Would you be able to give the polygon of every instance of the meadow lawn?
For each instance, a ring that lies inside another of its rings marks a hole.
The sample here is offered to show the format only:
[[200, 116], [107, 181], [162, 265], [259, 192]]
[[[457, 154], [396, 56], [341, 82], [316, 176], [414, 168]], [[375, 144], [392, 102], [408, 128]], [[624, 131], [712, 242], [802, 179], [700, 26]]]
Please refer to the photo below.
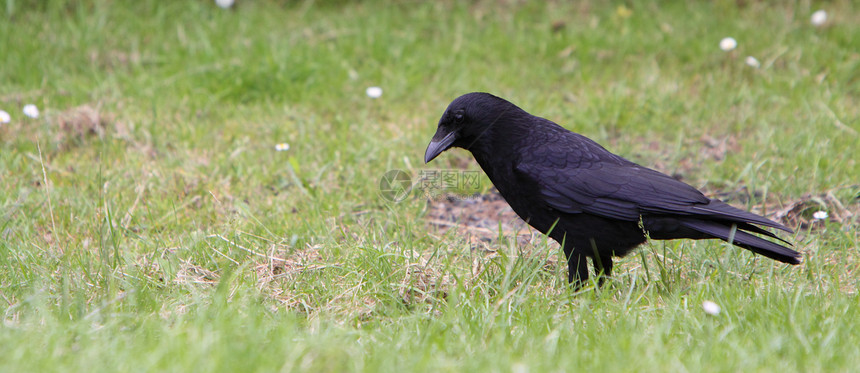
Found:
[[[502, 1], [241, 1], [226, 10], [209, 1], [7, 0], [0, 2], [0, 108], [11, 116], [0, 128], [0, 371], [239, 371], [378, 372], [496, 371], [500, 372], [683, 371], [854, 371], [860, 364], [860, 194], [860, 9], [850, 1], [552, 2]], [[731, 204], [770, 216], [798, 230], [788, 238], [805, 257], [801, 266], [786, 266], [718, 241], [653, 241], [620, 261], [608, 286], [570, 290], [557, 244], [482, 209], [494, 190], [481, 172], [477, 190], [447, 189], [430, 197], [416, 192], [395, 203], [380, 193], [380, 179], [390, 170], [401, 170], [414, 181], [427, 169], [471, 173], [481, 170], [465, 150], [448, 151], [430, 165], [423, 165], [423, 153], [448, 102], [468, 91], [489, 91], [591, 138], [624, 157], [671, 174]], [[821, 8], [828, 13], [824, 24], [812, 25], [811, 14]], [[726, 36], [737, 40], [732, 51], [719, 48]], [[35, 119], [22, 113], [28, 103], [40, 109]], [[717, 303], [720, 312], [705, 312], [704, 301]], [[368, 87], [381, 87], [381, 97], [368, 97]], [[463, 220], [439, 213], [456, 209]]]

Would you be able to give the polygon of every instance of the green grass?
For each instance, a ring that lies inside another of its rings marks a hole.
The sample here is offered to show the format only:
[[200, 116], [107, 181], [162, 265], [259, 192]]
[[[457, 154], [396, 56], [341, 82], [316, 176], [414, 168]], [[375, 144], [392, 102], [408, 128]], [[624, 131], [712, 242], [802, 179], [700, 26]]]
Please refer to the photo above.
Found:
[[[824, 208], [837, 217], [832, 200], [857, 213], [860, 135], [860, 63], [855, 40], [860, 30], [860, 14], [850, 1], [773, 3], [756, 1], [583, 3], [335, 2], [244, 1], [228, 12], [207, 1], [6, 0], [0, 11], [0, 106], [14, 116], [11, 123], [0, 125], [0, 294], [4, 311], [0, 333], [1, 371], [618, 371], [851, 371], [860, 364], [860, 259], [857, 217], [825, 223], [791, 237], [806, 262], [792, 269], [719, 242], [655, 241], [622, 261], [612, 285], [575, 294], [567, 288], [556, 245], [541, 238], [519, 245], [508, 234], [475, 249], [464, 234], [442, 233], [426, 222], [427, 201], [419, 197], [391, 204], [378, 195], [379, 179], [387, 170], [478, 169], [466, 151], [448, 151], [428, 167], [422, 164], [423, 151], [446, 104], [463, 92], [489, 91], [584, 134], [633, 160], [683, 175], [685, 181], [714, 193], [745, 187], [758, 193], [744, 207], [773, 210], [810, 196], [833, 195]], [[702, 136], [730, 141], [723, 157], [710, 156]], [[831, 16], [826, 27], [812, 27], [808, 16], [821, 7]], [[736, 37], [739, 49], [725, 54], [717, 45], [724, 36]], [[39, 119], [24, 118], [20, 108], [31, 102], [43, 111]], [[723, 308], [718, 316], [705, 315], [700, 304], [712, 299]], [[363, 91], [374, 84], [385, 89], [382, 97], [373, 101]], [[759, 70], [743, 64], [749, 54], [762, 61]], [[289, 142], [290, 150], [276, 153], [274, 145]], [[98, 126], [80, 113], [98, 114]]]

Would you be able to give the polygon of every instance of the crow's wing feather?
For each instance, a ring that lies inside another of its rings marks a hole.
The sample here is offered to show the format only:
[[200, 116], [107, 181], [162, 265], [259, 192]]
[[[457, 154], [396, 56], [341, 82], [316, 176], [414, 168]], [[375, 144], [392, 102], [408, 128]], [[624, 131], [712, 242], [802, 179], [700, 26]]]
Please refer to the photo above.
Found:
[[527, 178], [538, 185], [542, 197], [550, 207], [568, 213], [578, 213], [585, 212], [602, 216], [632, 221], [639, 220], [642, 213], [671, 213], [696, 214], [689, 209], [696, 205], [706, 205], [711, 201], [694, 188], [670, 177], [643, 167], [605, 162], [582, 164], [583, 162], [562, 168], [548, 167], [540, 163], [531, 163], [521, 162], [516, 167], [517, 173], [522, 177]]
[[713, 236], [728, 242], [730, 238], [734, 239], [733, 244], [743, 247], [754, 252], [779, 261], [792, 264], [800, 264], [801, 254], [791, 249], [753, 235], [738, 229], [733, 231], [731, 226], [727, 226], [716, 222], [698, 219], [700, 220], [680, 220], [681, 224], [690, 228]]
[[[654, 170], [640, 166], [607, 152], [602, 147], [598, 149], [607, 155], [599, 159], [570, 159], [559, 167], [559, 161], [544, 162], [539, 159], [523, 159], [514, 167], [520, 177], [528, 179], [539, 186], [541, 196], [549, 207], [567, 213], [588, 213], [610, 218], [637, 222], [642, 214], [667, 214], [708, 217], [712, 219], [759, 224], [791, 232], [789, 228], [763, 217], [733, 207], [717, 200], [711, 200], [691, 186]], [[761, 230], [752, 229], [759, 234]]]

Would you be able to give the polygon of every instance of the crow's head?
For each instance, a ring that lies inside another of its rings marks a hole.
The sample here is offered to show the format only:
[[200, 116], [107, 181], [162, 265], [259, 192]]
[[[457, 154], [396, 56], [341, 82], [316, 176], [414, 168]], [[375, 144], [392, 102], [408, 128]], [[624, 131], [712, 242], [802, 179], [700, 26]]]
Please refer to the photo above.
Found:
[[490, 129], [503, 118], [516, 112], [524, 112], [513, 104], [505, 100], [487, 93], [476, 92], [463, 95], [454, 100], [448, 107], [440, 119], [437, 130], [425, 152], [425, 163], [428, 163], [444, 151], [452, 147], [457, 147], [469, 149], [478, 141], [488, 136]]

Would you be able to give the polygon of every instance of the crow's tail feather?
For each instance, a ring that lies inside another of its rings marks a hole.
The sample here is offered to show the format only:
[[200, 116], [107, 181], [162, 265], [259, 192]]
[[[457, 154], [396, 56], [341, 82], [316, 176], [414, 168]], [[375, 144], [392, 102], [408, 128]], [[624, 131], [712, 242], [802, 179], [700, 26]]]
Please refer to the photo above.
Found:
[[[762, 229], [753, 226], [754, 230], [749, 228], [750, 225], [745, 223], [736, 223], [737, 228], [734, 233], [734, 240], [733, 244], [778, 261], [795, 265], [800, 263], [801, 254], [789, 248], [756, 236], [744, 231], [744, 229], [750, 230], [757, 233], [762, 233]], [[724, 223], [704, 220], [689, 220], [679, 222], [686, 227], [723, 240], [728, 242], [732, 232], [732, 225]], [[773, 234], [763, 233], [768, 236], [775, 237]], [[779, 240], [788, 243], [781, 239]]]
[[789, 245], [792, 244], [788, 241], [779, 237], [775, 234], [759, 227], [748, 223], [733, 223], [737, 225], [737, 229], [751, 232], [764, 235], [778, 240]]

